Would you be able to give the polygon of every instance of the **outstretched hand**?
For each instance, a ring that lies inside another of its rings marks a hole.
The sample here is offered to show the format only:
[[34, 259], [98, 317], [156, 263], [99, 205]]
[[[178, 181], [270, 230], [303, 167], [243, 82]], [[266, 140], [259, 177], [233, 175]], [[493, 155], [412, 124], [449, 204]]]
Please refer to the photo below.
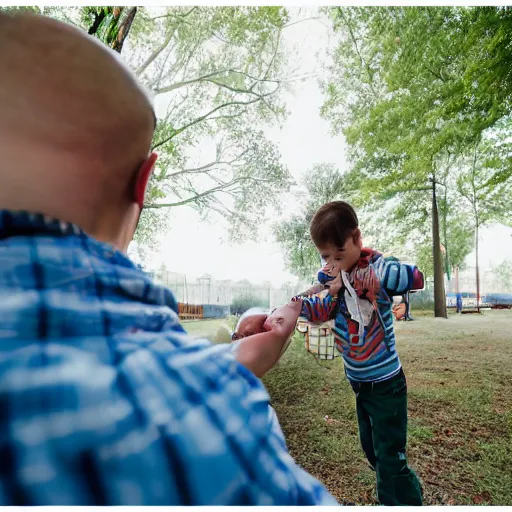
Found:
[[302, 302], [293, 303], [277, 308], [268, 316], [263, 325], [263, 331], [240, 339], [236, 342], [235, 349], [235, 355], [238, 361], [251, 371], [258, 377], [261, 377], [276, 364], [290, 343], [297, 321], [301, 311]]
[[268, 317], [264, 324], [264, 328], [265, 330], [273, 333], [282, 339], [287, 340], [291, 334], [293, 334], [297, 321], [301, 311], [301, 302], [290, 302], [289, 304], [276, 308]]

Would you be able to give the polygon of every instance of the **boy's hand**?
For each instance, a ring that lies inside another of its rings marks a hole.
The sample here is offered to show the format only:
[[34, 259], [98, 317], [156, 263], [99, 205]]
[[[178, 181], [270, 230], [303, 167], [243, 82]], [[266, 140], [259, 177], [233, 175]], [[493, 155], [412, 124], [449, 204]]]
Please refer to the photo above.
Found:
[[319, 293], [325, 289], [326, 287], [327, 286], [321, 283], [317, 283], [307, 290], [298, 295], [297, 297], [303, 296], [304, 297], [310, 297]]
[[330, 280], [327, 286], [329, 290], [329, 294], [333, 296], [337, 296], [338, 293], [342, 287], [342, 283], [341, 272], [339, 272], [335, 278], [331, 281]]

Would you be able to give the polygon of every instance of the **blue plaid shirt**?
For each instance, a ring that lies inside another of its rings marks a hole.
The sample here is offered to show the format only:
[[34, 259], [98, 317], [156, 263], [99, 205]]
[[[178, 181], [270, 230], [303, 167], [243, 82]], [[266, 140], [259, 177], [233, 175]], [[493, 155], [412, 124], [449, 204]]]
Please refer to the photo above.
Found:
[[229, 345], [212, 346], [209, 341], [190, 338], [179, 323], [175, 298], [169, 290], [154, 283], [123, 254], [87, 236], [78, 227], [34, 214], [0, 211], [0, 505], [292, 505], [337, 504], [322, 485], [296, 465], [287, 451], [284, 438], [269, 403], [269, 396], [258, 379], [235, 360]]

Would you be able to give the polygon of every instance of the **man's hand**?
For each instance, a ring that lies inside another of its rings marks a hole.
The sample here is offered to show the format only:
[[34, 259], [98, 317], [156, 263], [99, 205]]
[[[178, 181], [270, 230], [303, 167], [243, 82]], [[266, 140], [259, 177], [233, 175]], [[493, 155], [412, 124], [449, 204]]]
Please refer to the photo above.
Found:
[[298, 301], [276, 309], [266, 320], [264, 324], [265, 332], [243, 338], [235, 344], [235, 355], [238, 361], [260, 378], [276, 364], [288, 345], [296, 325], [297, 320], [300, 314], [302, 302]]
[[268, 317], [264, 324], [264, 329], [275, 334], [277, 336], [284, 339], [285, 342], [294, 331], [298, 318], [300, 314], [302, 305], [300, 301], [293, 302], [275, 309]]

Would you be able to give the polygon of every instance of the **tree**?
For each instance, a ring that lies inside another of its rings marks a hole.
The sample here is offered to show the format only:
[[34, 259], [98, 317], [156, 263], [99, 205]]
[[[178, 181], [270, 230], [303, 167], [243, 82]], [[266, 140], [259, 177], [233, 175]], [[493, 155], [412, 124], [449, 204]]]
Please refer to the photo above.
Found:
[[[365, 178], [365, 188], [374, 196], [379, 195], [384, 198], [398, 197], [411, 192], [417, 196], [428, 191], [431, 195], [432, 244], [434, 267], [435, 315], [446, 317], [446, 310], [439, 226], [437, 191], [440, 175], [444, 175], [453, 161], [450, 153], [437, 148], [437, 128], [417, 118], [418, 103], [428, 103], [438, 91], [432, 88], [422, 95], [418, 94], [417, 86], [406, 91], [402, 89], [390, 92], [391, 86], [387, 67], [392, 65], [388, 55], [396, 50], [390, 46], [391, 31], [385, 29], [391, 27], [399, 17], [397, 10], [349, 8], [336, 8], [332, 11], [336, 30], [341, 32], [341, 42], [334, 53], [330, 79], [324, 86], [327, 98], [321, 113], [331, 121], [335, 131], [343, 132], [351, 148], [350, 156], [356, 170]], [[357, 67], [357, 72], [345, 70], [348, 63]], [[397, 39], [395, 34], [392, 41], [396, 48]], [[338, 76], [346, 77], [340, 83]]]
[[283, 46], [282, 33], [289, 24], [288, 10], [281, 7], [175, 7], [155, 8], [106, 6], [74, 8], [45, 8], [41, 13], [76, 24], [120, 53], [155, 97], [158, 122], [152, 146], [159, 154], [159, 161], [150, 185], [146, 207], [137, 235], [139, 241], [145, 243], [152, 241], [159, 230], [168, 227], [169, 208], [186, 205], [196, 208], [205, 216], [216, 212], [228, 219], [232, 236], [254, 237], [268, 206], [279, 207], [278, 196], [292, 184], [288, 170], [282, 165], [276, 145], [264, 136], [262, 129], [268, 123], [281, 122], [287, 114], [281, 95], [294, 81], [303, 78], [289, 68], [286, 50]]
[[508, 220], [512, 218], [512, 194], [509, 180], [504, 180], [503, 163], [509, 161], [512, 154], [512, 146], [509, 141], [507, 126], [508, 119], [497, 128], [499, 129], [484, 134], [481, 140], [475, 143], [472, 157], [466, 161], [466, 166], [458, 178], [459, 193], [464, 197], [469, 205], [474, 224], [475, 242], [475, 266], [476, 274], [477, 306], [479, 310], [480, 298], [479, 240], [480, 228], [490, 222]]
[[317, 251], [310, 237], [309, 226], [315, 211], [323, 204], [341, 197], [347, 199], [347, 189], [344, 178], [336, 167], [331, 164], [320, 164], [315, 166], [303, 176], [301, 186], [295, 194], [303, 200], [304, 204], [299, 213], [294, 215], [288, 220], [274, 225], [274, 234], [284, 253], [287, 267], [293, 274], [302, 279], [311, 279], [320, 266], [320, 259]]
[[160, 163], [152, 182], [155, 192], [146, 207], [156, 209], [190, 205], [206, 216], [213, 211], [225, 216], [230, 222], [232, 237], [255, 237], [268, 205], [278, 207], [277, 199], [281, 191], [288, 189], [291, 183], [288, 171], [280, 162], [280, 156], [274, 143], [266, 139], [259, 126], [284, 119], [286, 112], [280, 98], [281, 92], [294, 77], [288, 73], [281, 35], [288, 20], [287, 10], [277, 7], [248, 8], [244, 7], [198, 7], [194, 8], [167, 8], [158, 16], [141, 18], [144, 29], [133, 23], [139, 34], [136, 47], [129, 44], [129, 61], [141, 78], [166, 106], [156, 131], [153, 146], [160, 154]]
[[505, 291], [512, 292], [512, 260], [505, 260], [500, 264], [496, 265], [492, 268], [494, 276], [493, 282], [494, 292]]
[[[330, 10], [341, 41], [334, 52], [330, 79], [324, 83], [326, 99], [322, 112], [336, 131], [344, 133], [351, 148], [350, 155], [355, 168], [361, 174], [368, 193], [404, 199], [414, 194], [419, 203], [421, 192], [429, 191], [431, 198], [430, 216], [436, 311], [436, 316], [446, 316], [441, 245], [443, 234], [446, 248], [445, 269], [449, 270], [450, 248], [448, 242], [447, 222], [439, 222], [445, 214], [440, 206], [445, 200], [447, 182], [484, 131], [493, 126], [506, 114], [512, 89], [507, 64], [510, 57], [505, 50], [511, 34], [505, 34], [511, 12], [493, 8], [475, 9], [453, 7], [433, 8], [334, 8]], [[487, 74], [485, 81], [475, 72], [481, 65], [482, 58], [499, 71], [499, 76]], [[505, 165], [493, 178], [494, 185], [509, 178], [511, 166]], [[491, 95], [490, 82], [501, 87], [499, 94]], [[358, 71], [347, 71], [347, 62], [349, 67], [356, 67]]]
[[119, 53], [121, 53], [124, 43], [129, 33], [138, 10], [138, 7], [105, 6], [107, 7], [85, 7], [82, 12], [82, 21], [85, 26], [89, 26], [88, 34], [96, 36], [106, 44]]

